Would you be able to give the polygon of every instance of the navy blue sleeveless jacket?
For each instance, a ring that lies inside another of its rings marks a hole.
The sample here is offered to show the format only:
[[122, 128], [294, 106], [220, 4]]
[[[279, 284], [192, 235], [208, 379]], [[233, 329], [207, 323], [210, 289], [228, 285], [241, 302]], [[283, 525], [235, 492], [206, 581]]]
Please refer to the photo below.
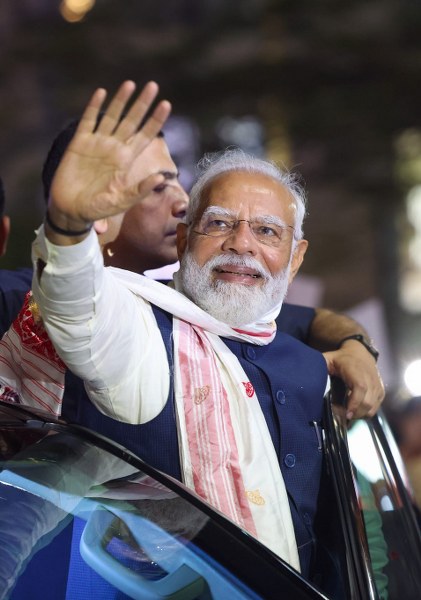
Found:
[[[315, 543], [313, 528], [321, 477], [323, 455], [321, 445], [320, 427], [327, 373], [326, 363], [322, 355], [288, 335], [278, 331], [274, 341], [265, 347], [224, 339], [227, 346], [237, 357], [255, 389], [269, 429], [286, 485], [293, 519], [303, 576], [308, 577], [311, 559]], [[169, 399], [161, 413], [150, 422], [140, 425], [133, 425], [117, 421], [102, 414], [88, 399], [79, 379], [67, 372], [62, 416], [68, 420], [90, 428], [116, 441], [135, 453], [152, 466], [180, 480], [181, 476], [173, 394], [173, 381], [170, 382]], [[153, 308], [165, 345], [172, 374], [173, 355], [171, 338], [172, 330], [172, 316], [157, 307]]]

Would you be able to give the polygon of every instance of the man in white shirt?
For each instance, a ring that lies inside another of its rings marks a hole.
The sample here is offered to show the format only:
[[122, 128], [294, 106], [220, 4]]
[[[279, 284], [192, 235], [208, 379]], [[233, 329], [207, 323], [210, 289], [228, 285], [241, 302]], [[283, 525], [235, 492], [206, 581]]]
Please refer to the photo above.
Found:
[[[178, 249], [182, 264], [175, 291], [130, 273], [105, 269], [92, 224], [127, 211], [164, 180], [158, 173], [140, 181], [136, 161], [163, 125], [170, 111], [169, 102], [160, 102], [141, 130], [137, 128], [157, 95], [157, 85], [148, 83], [123, 119], [119, 119], [134, 90], [133, 82], [125, 82], [111, 101], [99, 126], [95, 129], [97, 116], [105, 97], [105, 90], [96, 90], [54, 178], [45, 226], [41, 229], [33, 249], [35, 273], [33, 291], [48, 332], [64, 362], [85, 381], [90, 398], [106, 417], [149, 430], [149, 446], [143, 452], [151, 463], [177, 477], [292, 564], [308, 575], [314, 537], [312, 527], [316, 509], [321, 463], [318, 434], [327, 370], [322, 356], [276, 330], [274, 323], [288, 285], [301, 264], [308, 243], [302, 237], [303, 195], [292, 179], [265, 162], [246, 157], [242, 166], [236, 157], [228, 172], [216, 171], [203, 188], [195, 188], [188, 223], [178, 227]], [[291, 473], [301, 463], [299, 487]], [[361, 345], [354, 339], [344, 342], [344, 347]], [[289, 507], [285, 489], [295, 500]], [[283, 422], [282, 445], [279, 428]]]
[[[184, 216], [189, 198], [179, 183], [177, 170], [164, 140], [158, 131], [157, 137], [150, 142], [133, 166], [140, 179], [151, 173], [162, 173], [165, 180], [154, 188], [124, 214], [115, 215], [94, 223], [103, 249], [104, 261], [107, 266], [116, 266], [139, 274], [177, 260], [175, 234], [177, 224]], [[324, 352], [330, 372], [343, 378], [350, 389], [348, 407], [349, 415], [359, 417], [373, 414], [384, 397], [384, 389], [374, 362], [364, 345], [368, 339], [367, 334], [360, 325], [348, 317], [321, 308], [315, 309], [285, 304], [276, 322], [279, 329]], [[14, 319], [29, 287], [30, 269], [21, 271], [1, 272], [1, 336]], [[56, 170], [76, 130], [77, 122], [73, 120], [55, 139], [44, 165], [42, 177], [46, 202], [49, 198], [51, 183]], [[75, 379], [68, 373], [66, 377], [66, 389], [71, 388], [64, 405], [64, 415], [71, 420], [79, 421], [83, 389], [74, 385]], [[53, 412], [60, 414], [61, 406], [53, 399]], [[49, 341], [37, 326], [38, 335], [49, 345]], [[25, 332], [25, 343], [29, 343], [29, 330]], [[23, 392], [18, 380], [13, 387]], [[44, 355], [43, 349], [39, 346], [40, 356]], [[347, 342], [342, 345], [341, 341], [346, 338]], [[28, 321], [25, 328], [31, 327]], [[18, 360], [15, 354], [14, 363]]]

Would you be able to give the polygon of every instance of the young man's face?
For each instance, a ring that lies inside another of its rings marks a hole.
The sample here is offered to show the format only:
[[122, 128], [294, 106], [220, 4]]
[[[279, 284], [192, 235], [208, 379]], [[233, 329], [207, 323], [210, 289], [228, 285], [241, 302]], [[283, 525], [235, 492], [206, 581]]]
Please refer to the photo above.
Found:
[[138, 169], [134, 169], [137, 175], [141, 172], [143, 178], [154, 173], [163, 173], [165, 177], [165, 182], [156, 188], [138, 204], [125, 213], [110, 220], [110, 226], [105, 239], [101, 239], [104, 246], [104, 257], [107, 265], [117, 266], [135, 272], [142, 273], [146, 270], [159, 268], [177, 261], [176, 236], [177, 225], [184, 216], [188, 202], [188, 197], [178, 180], [178, 172], [175, 164], [171, 157], [164, 138], [155, 138], [138, 159]]

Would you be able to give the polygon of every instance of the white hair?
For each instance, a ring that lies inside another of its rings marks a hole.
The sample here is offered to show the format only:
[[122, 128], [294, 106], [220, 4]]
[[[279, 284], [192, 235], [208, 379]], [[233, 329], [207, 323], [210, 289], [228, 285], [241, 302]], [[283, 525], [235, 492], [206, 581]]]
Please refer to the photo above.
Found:
[[297, 175], [285, 170], [281, 170], [274, 162], [258, 158], [249, 154], [238, 148], [230, 148], [223, 151], [204, 155], [198, 164], [199, 175], [190, 192], [190, 200], [186, 216], [186, 222], [190, 224], [194, 222], [200, 203], [203, 192], [210, 182], [222, 174], [233, 171], [244, 171], [250, 173], [257, 173], [265, 175], [282, 184], [290, 193], [295, 203], [295, 224], [294, 235], [295, 239], [301, 239], [303, 235], [303, 222], [306, 212], [306, 199], [304, 190], [298, 179]]

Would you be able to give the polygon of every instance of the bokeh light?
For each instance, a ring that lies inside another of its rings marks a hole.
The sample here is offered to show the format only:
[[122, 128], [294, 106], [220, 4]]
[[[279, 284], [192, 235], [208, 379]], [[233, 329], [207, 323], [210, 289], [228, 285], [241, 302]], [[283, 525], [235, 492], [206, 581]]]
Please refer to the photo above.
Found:
[[406, 368], [404, 374], [404, 380], [405, 384], [409, 391], [413, 396], [417, 396], [421, 395], [421, 359], [417, 359], [410, 363]]

